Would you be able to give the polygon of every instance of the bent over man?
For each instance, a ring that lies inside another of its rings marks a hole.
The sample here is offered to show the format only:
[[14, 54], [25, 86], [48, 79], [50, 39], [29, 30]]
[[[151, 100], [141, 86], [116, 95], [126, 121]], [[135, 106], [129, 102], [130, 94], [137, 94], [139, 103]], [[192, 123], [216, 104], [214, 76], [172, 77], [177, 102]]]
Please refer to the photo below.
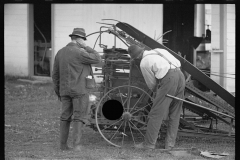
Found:
[[156, 96], [153, 101], [153, 104], [148, 116], [149, 120], [148, 120], [146, 133], [144, 138], [144, 142], [134, 146], [137, 148], [143, 148], [154, 149], [158, 136], [159, 131], [163, 120], [167, 115], [169, 120], [167, 128], [167, 135], [165, 141], [165, 149], [171, 149], [174, 147], [176, 139], [182, 107], [182, 101], [173, 100], [165, 95], [167, 94], [183, 99], [184, 97], [185, 83], [185, 79], [183, 74], [180, 69], [181, 65], [180, 61], [178, 60], [166, 50], [158, 48], [150, 51], [145, 51], [141, 48], [136, 45], [132, 45], [127, 49], [132, 59], [141, 59], [140, 66], [142, 74], [149, 89], [153, 91], [156, 86]]
[[98, 64], [101, 60], [100, 54], [85, 44], [86, 36], [85, 30], [82, 28], [74, 28], [73, 33], [69, 35], [72, 41], [65, 46], [56, 53], [53, 69], [52, 76], [54, 87], [55, 92], [59, 98], [62, 104], [62, 110], [60, 120], [60, 150], [68, 150], [70, 149], [67, 144], [67, 141], [69, 133], [70, 123], [72, 119], [73, 122], [73, 144], [74, 150], [79, 151], [81, 150], [80, 140], [81, 138], [83, 126], [88, 121], [87, 116], [89, 96], [88, 91], [86, 88], [85, 78], [91, 73], [91, 64]]

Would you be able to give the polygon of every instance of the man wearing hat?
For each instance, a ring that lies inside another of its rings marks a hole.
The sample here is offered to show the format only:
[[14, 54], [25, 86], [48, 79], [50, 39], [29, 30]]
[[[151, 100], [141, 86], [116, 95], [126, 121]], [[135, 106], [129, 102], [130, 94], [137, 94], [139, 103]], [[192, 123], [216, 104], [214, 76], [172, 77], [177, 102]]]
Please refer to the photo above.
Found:
[[74, 28], [73, 32], [69, 35], [72, 41], [65, 46], [56, 53], [53, 69], [52, 76], [54, 87], [55, 92], [59, 98], [62, 104], [62, 110], [60, 118], [60, 150], [68, 150], [70, 149], [67, 144], [68, 135], [69, 135], [70, 122], [73, 121], [73, 146], [75, 151], [80, 151], [81, 149], [80, 141], [84, 124], [87, 123], [87, 110], [89, 98], [88, 91], [86, 87], [85, 79], [91, 72], [91, 64], [98, 64], [101, 60], [99, 53], [94, 50], [90, 47], [85, 44], [86, 36], [85, 30], [82, 28]]
[[163, 120], [167, 117], [168, 119], [167, 133], [165, 141], [165, 149], [171, 149], [174, 147], [177, 134], [182, 106], [182, 101], [177, 101], [165, 96], [167, 94], [183, 99], [184, 97], [185, 83], [185, 79], [183, 74], [180, 69], [181, 65], [180, 61], [178, 60], [166, 50], [158, 48], [153, 50], [145, 51], [141, 48], [136, 45], [132, 45], [127, 49], [132, 59], [141, 59], [140, 66], [142, 74], [149, 89], [153, 91], [156, 91], [156, 95], [153, 101], [153, 104], [148, 116], [149, 119], [147, 124], [147, 128], [144, 140], [145, 141], [141, 143], [134, 146], [138, 148], [154, 149], [158, 136], [159, 131]]

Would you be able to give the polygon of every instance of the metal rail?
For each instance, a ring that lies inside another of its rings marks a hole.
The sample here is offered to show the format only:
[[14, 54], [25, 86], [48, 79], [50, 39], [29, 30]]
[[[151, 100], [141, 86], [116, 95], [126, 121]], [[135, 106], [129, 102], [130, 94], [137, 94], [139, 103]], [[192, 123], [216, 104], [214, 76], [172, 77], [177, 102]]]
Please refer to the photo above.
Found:
[[233, 117], [233, 116], [222, 113], [215, 110], [213, 110], [211, 109], [197, 104], [184, 100], [177, 97], [175, 97], [171, 95], [168, 94], [165, 96], [176, 99], [177, 100], [181, 100], [182, 101], [193, 105], [199, 107], [210, 111], [216, 113], [230, 118], [235, 119], [235, 117]]

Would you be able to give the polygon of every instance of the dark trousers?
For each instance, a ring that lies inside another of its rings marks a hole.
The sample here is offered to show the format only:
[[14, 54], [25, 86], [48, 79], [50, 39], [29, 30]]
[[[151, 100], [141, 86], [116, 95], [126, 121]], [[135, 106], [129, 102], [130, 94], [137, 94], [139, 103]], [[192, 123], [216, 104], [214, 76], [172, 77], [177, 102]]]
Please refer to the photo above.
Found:
[[148, 116], [149, 120], [147, 125], [147, 129], [145, 137], [145, 143], [148, 145], [155, 145], [157, 140], [159, 131], [162, 123], [162, 121], [167, 115], [169, 120], [168, 122], [167, 135], [165, 141], [165, 148], [168, 147], [174, 147], [178, 129], [181, 111], [182, 111], [182, 101], [172, 100], [174, 99], [164, 96], [167, 94], [172, 95], [178, 97], [182, 99], [184, 98], [185, 80], [183, 73], [179, 70], [175, 69], [170, 69], [172, 70], [169, 70], [165, 77], [161, 79], [157, 87], [156, 96], [154, 100], [153, 101], [153, 105]]
[[70, 121], [72, 120], [77, 122], [80, 121], [84, 123], [87, 123], [88, 119], [88, 111], [89, 95], [87, 94], [82, 94], [84, 95], [74, 96], [61, 96], [62, 107], [62, 111], [61, 115], [60, 120], [65, 121]]

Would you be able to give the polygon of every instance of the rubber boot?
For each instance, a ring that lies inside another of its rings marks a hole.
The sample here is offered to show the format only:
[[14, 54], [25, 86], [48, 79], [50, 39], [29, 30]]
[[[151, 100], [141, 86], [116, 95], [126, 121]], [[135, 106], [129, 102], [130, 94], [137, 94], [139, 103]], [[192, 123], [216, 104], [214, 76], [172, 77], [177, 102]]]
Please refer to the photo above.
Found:
[[69, 121], [60, 121], [60, 149], [63, 150], [70, 150], [70, 149], [67, 144], [68, 136], [69, 135], [70, 123]]
[[73, 147], [75, 148], [72, 148], [76, 151], [81, 151], [81, 147], [80, 143], [82, 135], [82, 132], [84, 124], [81, 122], [73, 122]]

